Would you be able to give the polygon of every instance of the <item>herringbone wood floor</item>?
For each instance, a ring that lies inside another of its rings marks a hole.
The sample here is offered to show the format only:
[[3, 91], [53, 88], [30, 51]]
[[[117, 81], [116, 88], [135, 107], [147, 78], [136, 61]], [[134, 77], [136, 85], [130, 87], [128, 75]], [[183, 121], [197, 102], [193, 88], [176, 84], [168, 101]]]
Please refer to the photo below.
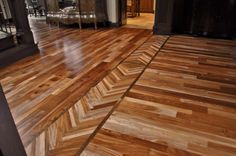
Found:
[[59, 155], [67, 156], [79, 154], [86, 155], [193, 155], [234, 155], [236, 151], [235, 130], [236, 110], [235, 106], [236, 92], [236, 63], [235, 58], [236, 42], [232, 41], [216, 40], [178, 36], [151, 36], [151, 31], [145, 30], [120, 28], [103, 30], [85, 30], [81, 31], [71, 28], [50, 28], [44, 24], [38, 23], [31, 23], [41, 50], [41, 54], [23, 60], [1, 70], [0, 77], [16, 123], [28, 155], [33, 156]]
[[151, 36], [151, 30], [126, 29], [123, 28], [113, 29], [85, 30], [81, 31], [75, 28], [64, 28], [50, 27], [44, 23], [36, 22], [32, 22], [31, 26], [34, 33], [35, 39], [39, 42], [40, 54], [25, 59], [0, 70], [0, 79], [14, 118], [23, 142], [26, 147], [36, 138], [34, 137], [38, 135], [62, 114], [77, 102], [89, 89], [97, 84], [101, 80], [122, 61]]
[[46, 129], [37, 137], [35, 138], [33, 142], [26, 147], [28, 155], [37, 155], [38, 151], [40, 151], [41, 155], [53, 155], [60, 156], [69, 155], [75, 155], [80, 152], [90, 136], [94, 133], [96, 129], [112, 109], [121, 99], [132, 84], [140, 75], [144, 69], [146, 65], [150, 62], [153, 56], [157, 53], [159, 49], [165, 41], [167, 37], [158, 36], [156, 37], [152, 37], [145, 42], [141, 47], [136, 50], [129, 56], [100, 82], [96, 86], [92, 87], [89, 91], [58, 119]]
[[25, 59], [0, 70], [0, 79], [19, 132], [25, 147], [32, 145], [37, 137], [44, 131], [57, 119], [65, 112], [79, 101], [83, 95], [88, 92], [90, 88], [94, 86], [121, 63], [126, 58], [145, 42], [151, 35], [151, 30], [145, 30], [121, 28], [115, 29], [101, 29], [97, 30], [89, 29], [81, 31], [75, 28], [66, 28], [50, 27], [44, 23], [38, 22], [31, 22], [31, 26], [34, 33], [35, 39], [39, 42], [39, 46], [41, 53]]
[[177, 156], [203, 155], [206, 156], [236, 156], [236, 56], [236, 42], [187, 37], [181, 36], [172, 36], [167, 42], [139, 79], [124, 98], [93, 139], [82, 153], [83, 156], [111, 156], [125, 155], [142, 156], [146, 155], [157, 156], [162, 156], [166, 155]]

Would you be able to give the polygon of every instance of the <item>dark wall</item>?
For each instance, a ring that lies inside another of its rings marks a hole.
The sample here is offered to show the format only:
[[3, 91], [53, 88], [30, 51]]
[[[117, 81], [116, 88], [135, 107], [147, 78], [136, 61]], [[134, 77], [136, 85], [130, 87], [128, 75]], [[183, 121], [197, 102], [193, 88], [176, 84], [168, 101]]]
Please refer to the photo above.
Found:
[[174, 5], [173, 14], [172, 33], [186, 33], [195, 35], [206, 36], [221, 38], [236, 38], [236, 0], [175, 0]]
[[59, 5], [59, 8], [62, 9], [66, 7], [69, 7], [74, 5], [73, 1], [71, 0], [60, 0], [58, 1]]
[[3, 156], [1, 149], [0, 150], [0, 156]]
[[161, 34], [168, 35], [172, 33], [172, 28], [173, 16], [174, 4], [175, 0], [157, 0], [156, 6], [155, 19], [154, 27], [153, 28], [154, 34]]

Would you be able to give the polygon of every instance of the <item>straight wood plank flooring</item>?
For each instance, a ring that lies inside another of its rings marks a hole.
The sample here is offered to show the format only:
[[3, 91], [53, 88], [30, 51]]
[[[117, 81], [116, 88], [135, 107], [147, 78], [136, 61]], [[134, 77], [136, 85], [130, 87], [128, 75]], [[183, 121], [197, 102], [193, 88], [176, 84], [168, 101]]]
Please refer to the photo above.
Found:
[[8, 101], [15, 121], [22, 140], [25, 147], [27, 147], [45, 130], [66, 111], [77, 103], [81, 97], [100, 81], [119, 64], [131, 54], [150, 37], [152, 32], [150, 30], [130, 29], [125, 28], [90, 30], [81, 30], [74, 28], [63, 28], [51, 27], [41, 22], [31, 21], [31, 26], [34, 33], [35, 39], [38, 42], [41, 53], [24, 59], [16, 63], [0, 69], [0, 80]]
[[163, 47], [138, 80], [132, 87], [124, 98], [112, 114], [90, 142], [81, 155], [84, 156], [118, 156], [122, 155], [143, 156], [147, 155], [154, 156], [162, 156], [166, 155], [177, 156], [236, 156], [236, 52], [236, 41], [230, 41], [209, 39], [181, 36], [171, 36]]
[[149, 39], [140, 47], [136, 50], [129, 56], [101, 81], [97, 85], [93, 87], [78, 101], [67, 111], [54, 122], [29, 144], [26, 148], [28, 155], [32, 156], [36, 156], [40, 154], [42, 156], [50, 155], [51, 156], [73, 156], [80, 152], [88, 140], [93, 134], [97, 128], [112, 109], [122, 98], [129, 88], [134, 82], [141, 74], [144, 69], [158, 51], [167, 38], [168, 37], [162, 36], [153, 37]]
[[29, 57], [7, 67], [0, 69], [0, 79], [7, 97], [15, 121], [26, 150], [28, 156], [72, 156], [80, 154], [84, 156], [129, 155], [169, 155], [180, 156], [184, 155], [235, 156], [236, 150], [236, 42], [232, 41], [208, 39], [183, 36], [152, 36], [149, 30], [121, 28], [114, 29], [80, 30], [73, 28], [63, 28], [51, 27], [41, 22], [31, 20], [31, 25], [35, 38], [39, 42], [40, 54]]

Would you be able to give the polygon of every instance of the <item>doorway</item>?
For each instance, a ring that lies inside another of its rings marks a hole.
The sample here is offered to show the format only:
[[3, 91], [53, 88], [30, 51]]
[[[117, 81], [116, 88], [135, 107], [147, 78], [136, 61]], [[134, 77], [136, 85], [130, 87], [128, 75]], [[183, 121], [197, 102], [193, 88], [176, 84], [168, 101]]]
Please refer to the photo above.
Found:
[[157, 1], [153, 0], [127, 0], [126, 3], [126, 7], [127, 21], [124, 27], [132, 28], [149, 29], [153, 29], [154, 24], [155, 10], [155, 2]]

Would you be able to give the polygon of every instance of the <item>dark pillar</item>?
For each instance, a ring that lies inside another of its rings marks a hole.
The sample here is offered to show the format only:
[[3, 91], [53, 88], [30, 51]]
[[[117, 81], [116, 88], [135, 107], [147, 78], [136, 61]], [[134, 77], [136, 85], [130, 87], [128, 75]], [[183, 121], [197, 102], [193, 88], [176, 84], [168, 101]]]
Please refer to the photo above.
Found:
[[3, 156], [26, 156], [26, 152], [25, 151], [19, 135], [12, 116], [7, 102], [2, 89], [1, 84], [0, 87], [0, 155]]
[[167, 35], [172, 33], [172, 26], [173, 16], [174, 4], [175, 0], [157, 0], [156, 7], [155, 18], [154, 29], [153, 27], [154, 34], [163, 34]]
[[23, 58], [34, 54], [39, 52], [39, 50], [37, 44], [35, 44], [32, 32], [30, 28], [27, 16], [26, 9], [26, 5], [24, 0], [8, 0], [9, 5], [14, 22], [15, 25], [17, 30], [17, 35], [16, 33], [18, 45], [16, 43], [14, 47], [13, 47], [0, 52], [0, 67], [4, 66], [11, 63]]
[[11, 8], [12, 15], [14, 20], [17, 31], [18, 41], [21, 44], [26, 44], [35, 45], [33, 35], [30, 28], [27, 16], [26, 7], [25, 1], [23, 0], [8, 0], [9, 4]]
[[118, 0], [118, 9], [119, 9], [118, 13], [118, 17], [119, 23], [118, 21], [118, 26], [126, 25], [127, 23], [127, 0]]

